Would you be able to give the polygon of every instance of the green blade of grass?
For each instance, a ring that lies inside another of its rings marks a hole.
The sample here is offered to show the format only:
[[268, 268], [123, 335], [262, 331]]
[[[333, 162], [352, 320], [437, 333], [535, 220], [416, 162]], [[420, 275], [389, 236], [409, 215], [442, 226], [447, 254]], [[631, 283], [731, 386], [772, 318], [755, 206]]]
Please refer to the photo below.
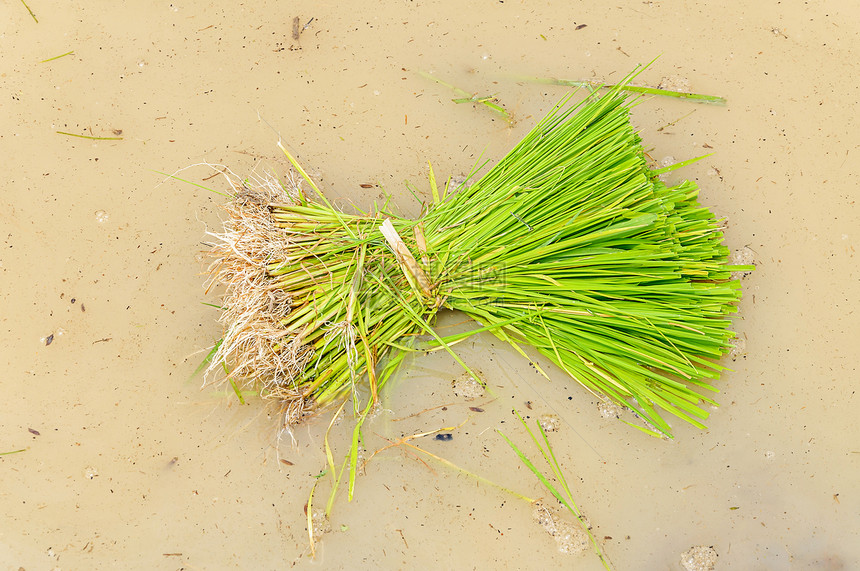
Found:
[[83, 135], [77, 134], [61, 131], [56, 131], [57, 134], [80, 138], [90, 140], [123, 140], [123, 137], [100, 137]]
[[314, 493], [320, 478], [317, 478], [312, 485], [309, 495], [307, 506], [307, 512], [306, 516], [307, 528], [311, 553], [311, 557], [315, 558], [315, 542], [313, 530], [313, 503]]
[[35, 22], [38, 23], [38, 19], [34, 13], [30, 8], [25, 1], [26, 0], [21, 0], [21, 2], [27, 10]]
[[527, 431], [546, 462], [551, 468], [556, 478], [562, 485], [563, 489], [567, 495], [567, 497], [574, 509], [576, 509], [576, 505], [573, 500], [571, 492], [569, 488], [549, 442], [543, 427], [538, 420], [536, 424], [545, 444], [541, 445], [536, 436], [529, 427], [518, 411], [513, 411], [518, 419]]
[[354, 494], [354, 490], [357, 472], [358, 458], [358, 450], [361, 433], [361, 428], [369, 413], [373, 406], [371, 401], [367, 406], [354, 427], [352, 437], [349, 453], [349, 470], [348, 493], [348, 501], [352, 501]]
[[331, 204], [327, 198], [308, 175], [297, 160], [286, 148], [279, 139], [277, 145], [296, 170], [322, 200], [329, 209], [335, 216], [349, 235], [354, 238], [356, 237], [352, 230], [344, 221], [342, 216]]
[[214, 345], [194, 371], [188, 378], [187, 380], [190, 381], [197, 376], [203, 371], [208, 368], [211, 363], [214, 356], [217, 352], [220, 346], [224, 339], [219, 339]]
[[241, 405], [247, 404], [242, 393], [233, 378], [229, 378], [229, 382], [233, 390], [239, 401]]
[[429, 174], [429, 178], [433, 200], [433, 204], [440, 204], [440, 197], [432, 165], [428, 160]]
[[56, 56], [46, 59], [40, 61], [39, 63], [44, 63], [56, 60], [66, 56], [74, 54], [74, 50], [72, 50], [67, 52], [60, 55]]
[[341, 471], [339, 474], [335, 469], [332, 452], [329, 442], [329, 435], [333, 426], [345, 407], [347, 401], [344, 401], [338, 409], [332, 416], [331, 420], [327, 428], [324, 438], [324, 449], [328, 466], [328, 470], [332, 476], [332, 487], [326, 509], [326, 514], [330, 513], [337, 490], [339, 486]]
[[651, 171], [651, 175], [658, 175], [670, 172], [689, 165], [699, 161], [705, 158], [712, 156], [713, 152], [705, 155], [693, 158], [678, 162], [668, 166], [655, 170]]
[[573, 508], [562, 494], [561, 495], [541, 471], [537, 469], [529, 459], [506, 435], [497, 429], [497, 433], [504, 438], [504, 439], [524, 464], [539, 480], [550, 493], [561, 503], [578, 518], [580, 517], [578, 511]]
[[[573, 515], [587, 535], [593, 547], [605, 569], [611, 571], [612, 567], [609, 561], [603, 553], [596, 539], [584, 521], [581, 514], [570, 496], [570, 501], [563, 496], [544, 475], [514, 443], [503, 433], [496, 428], [497, 433], [503, 438], [517, 455], [526, 467], [534, 474], [545, 488]], [[517, 414], [523, 424], [531, 435], [531, 431], [519, 415]], [[569, 490], [566, 490], [569, 496]]]
[[686, 92], [643, 86], [637, 86], [626, 84], [604, 84], [598, 81], [584, 80], [574, 80], [550, 78], [530, 77], [525, 77], [521, 79], [531, 82], [552, 85], [575, 87], [585, 87], [593, 89], [617, 89], [628, 92], [669, 97], [692, 100], [692, 101], [722, 105], [726, 104], [726, 99], [719, 96]]
[[481, 379], [471, 369], [430, 326], [416, 311], [377, 276], [374, 273], [369, 275], [392, 296], [392, 300], [397, 301], [414, 322], [425, 332], [433, 337], [439, 344], [443, 346], [446, 350], [463, 368], [469, 375], [475, 379]]

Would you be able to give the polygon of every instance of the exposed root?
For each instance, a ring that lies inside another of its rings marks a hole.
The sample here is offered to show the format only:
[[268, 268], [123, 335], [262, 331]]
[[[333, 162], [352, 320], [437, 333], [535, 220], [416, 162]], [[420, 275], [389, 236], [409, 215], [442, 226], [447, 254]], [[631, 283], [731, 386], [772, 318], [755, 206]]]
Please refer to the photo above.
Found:
[[287, 332], [279, 323], [291, 312], [292, 298], [280, 288], [274, 286], [268, 273], [269, 264], [289, 259], [291, 245], [289, 236], [277, 228], [267, 205], [274, 202], [294, 202], [299, 186], [293, 178], [288, 181], [290, 187], [286, 188], [270, 173], [250, 177], [246, 182], [229, 179], [234, 191], [233, 199], [223, 207], [228, 216], [222, 233], [209, 233], [217, 242], [211, 251], [214, 260], [210, 266], [207, 289], [217, 285], [225, 286], [220, 321], [224, 327], [222, 340], [206, 373], [207, 382], [224, 377], [235, 380], [244, 386], [259, 388], [264, 396], [277, 399], [283, 403], [286, 422], [292, 423], [303, 417], [310, 407], [294, 382], [313, 355], [313, 349], [303, 343], [303, 332]]

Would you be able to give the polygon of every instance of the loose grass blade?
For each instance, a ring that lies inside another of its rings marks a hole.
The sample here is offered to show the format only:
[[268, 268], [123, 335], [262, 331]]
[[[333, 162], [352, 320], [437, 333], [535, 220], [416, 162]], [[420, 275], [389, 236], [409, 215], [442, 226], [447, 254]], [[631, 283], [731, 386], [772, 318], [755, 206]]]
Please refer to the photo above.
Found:
[[192, 380], [199, 375], [208, 368], [211, 364], [213, 358], [217, 352], [223, 340], [218, 340], [204, 358], [191, 375], [189, 376], [188, 381]]
[[592, 89], [617, 89], [628, 92], [649, 95], [663, 96], [690, 100], [696, 102], [709, 103], [721, 105], [726, 104], [726, 99], [722, 97], [718, 96], [671, 90], [644, 86], [636, 86], [622, 83], [620, 84], [604, 84], [598, 81], [586, 80], [576, 80], [549, 78], [531, 77], [524, 78], [524, 80], [536, 83], [551, 85], [574, 87], [586, 87]]
[[61, 131], [56, 131], [57, 135], [58, 134], [74, 137], [91, 140], [123, 140], [123, 137], [104, 137], [90, 136], [77, 134]]
[[49, 58], [40, 61], [39, 63], [44, 63], [56, 60], [69, 55], [73, 55], [74, 54], [74, 50], [72, 50], [65, 53]]
[[311, 552], [311, 557], [315, 558], [315, 543], [313, 521], [314, 520], [313, 513], [313, 500], [316, 487], [320, 479], [316, 479], [311, 487], [307, 504], [307, 509], [306, 520], [309, 540], [309, 544]]
[[26, 0], [21, 0], [22, 5], [23, 5], [36, 23], [38, 23], [38, 19], [34, 13], [30, 8], [25, 1]]
[[528, 432], [544, 459], [550, 467], [558, 480], [561, 484], [565, 494], [561, 494], [558, 490], [550, 481], [506, 435], [497, 429], [498, 434], [502, 437], [517, 455], [523, 463], [538, 479], [541, 483], [576, 519], [587, 536], [606, 570], [612, 570], [611, 565], [578, 509], [544, 430], [540, 423], [536, 421], [537, 426], [542, 436], [544, 445], [541, 444], [518, 412], [514, 411], [517, 417]]

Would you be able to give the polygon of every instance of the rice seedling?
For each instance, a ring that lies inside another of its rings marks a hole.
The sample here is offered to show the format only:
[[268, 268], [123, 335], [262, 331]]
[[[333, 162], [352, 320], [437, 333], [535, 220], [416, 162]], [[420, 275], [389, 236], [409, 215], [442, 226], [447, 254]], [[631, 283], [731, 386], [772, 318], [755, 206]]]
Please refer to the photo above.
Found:
[[573, 515], [598, 556], [605, 569], [611, 570], [611, 565], [591, 531], [587, 521], [578, 508], [560, 465], [556, 457], [543, 426], [539, 421], [535, 423], [541, 436], [542, 443], [533, 432], [519, 413], [514, 411], [519, 421], [527, 431], [546, 462], [550, 467], [559, 486], [565, 494], [562, 494], [558, 489], [507, 436], [497, 429], [498, 434], [505, 440], [523, 463], [539, 480], [544, 487]]
[[[306, 513], [311, 552], [341, 487], [353, 499], [363, 427], [387, 383], [410, 352], [445, 349], [476, 381], [477, 377], [451, 347], [476, 333], [490, 332], [527, 358], [537, 352], [596, 397], [629, 410], [640, 420], [629, 424], [654, 436], [672, 437], [671, 417], [703, 428], [723, 366], [718, 361], [731, 347], [730, 318], [741, 295], [740, 282], [731, 275], [754, 267], [729, 264], [720, 221], [697, 200], [698, 188], [689, 180], [668, 186], [658, 177], [702, 158], [694, 158], [663, 168], [651, 168], [629, 115], [638, 100], [628, 95], [635, 72], [601, 94], [597, 85], [582, 85], [586, 97], [575, 103], [575, 92], [563, 98], [506, 156], [479, 177], [487, 163], [475, 165], [464, 183], [438, 183], [431, 165], [429, 177], [430, 199], [416, 220], [396, 215], [384, 205], [351, 214], [336, 208], [279, 140], [279, 146], [295, 171], [282, 180], [264, 172], [241, 179], [225, 168], [220, 169], [232, 186], [223, 231], [217, 232], [207, 287], [222, 286], [223, 298], [217, 305], [224, 333], [202, 364], [210, 379], [226, 381], [239, 400], [251, 389], [280, 404], [286, 429], [327, 406], [339, 405], [325, 433], [326, 468], [311, 487]], [[549, 492], [583, 524], [581, 517], [542, 426], [542, 443], [528, 430], [559, 483], [554, 485], [507, 436], [501, 435]], [[333, 425], [350, 403], [354, 421], [348, 452], [337, 464], [328, 438]], [[477, 322], [472, 330], [442, 337], [433, 327], [440, 310], [458, 310]], [[314, 513], [315, 493], [324, 475], [332, 480], [325, 510]], [[463, 469], [412, 444], [409, 437], [389, 445], [408, 447], [458, 471]], [[584, 529], [606, 568], [611, 567], [585, 524]], [[469, 99], [493, 109], [488, 100]]]
[[267, 396], [282, 401], [287, 425], [320, 407], [352, 397], [354, 413], [362, 420], [393, 372], [421, 335], [448, 351], [468, 370], [449, 345], [464, 336], [441, 338], [431, 324], [441, 308], [461, 311], [525, 355], [525, 347], [544, 355], [588, 391], [634, 411], [648, 433], [672, 436], [666, 413], [702, 428], [722, 366], [718, 362], [732, 338], [729, 318], [741, 293], [728, 262], [719, 220], [697, 201], [698, 187], [689, 181], [668, 187], [656, 176], [692, 161], [653, 171], [647, 164], [639, 138], [628, 120], [632, 103], [622, 91], [633, 75], [601, 96], [594, 91], [577, 104], [567, 95], [497, 164], [471, 184], [439, 186], [430, 168], [431, 201], [417, 220], [405, 219], [384, 209], [351, 215], [335, 208], [289, 152], [278, 144], [313, 194], [305, 194], [298, 179], [282, 181], [266, 175], [235, 183], [211, 272], [211, 283], [226, 285], [221, 318], [225, 334], [209, 365], [210, 373], [230, 364], [228, 378], [262, 388]]
[[[668, 187], [656, 176], [686, 163], [653, 171], [647, 165], [639, 138], [628, 121], [631, 103], [618, 86], [602, 96], [592, 93], [576, 105], [567, 96], [499, 163], [471, 184], [439, 186], [430, 168], [431, 202], [416, 221], [399, 217], [383, 208], [353, 215], [336, 210], [285, 147], [280, 147], [313, 194], [302, 192], [300, 180], [258, 176], [235, 181], [223, 233], [219, 232], [210, 283], [226, 285], [221, 317], [225, 334], [208, 358], [209, 373], [224, 371], [236, 395], [251, 387], [280, 402], [288, 427], [327, 404], [351, 402], [355, 421], [349, 451], [338, 469], [326, 436], [326, 456], [332, 483], [327, 512], [345, 476], [349, 499], [354, 493], [361, 429], [385, 384], [410, 351], [428, 347], [418, 337], [429, 338], [431, 347], [445, 349], [469, 371], [450, 346], [477, 331], [489, 331], [524, 354], [527, 347], [542, 354], [590, 392], [635, 411], [643, 423], [636, 426], [655, 435], [672, 436], [666, 412], [701, 428], [721, 369], [717, 359], [730, 348], [729, 318], [741, 293], [727, 260], [720, 224], [696, 199], [698, 189], [690, 181]], [[441, 308], [459, 310], [481, 324], [472, 331], [443, 338], [431, 326]], [[308, 527], [311, 531], [314, 486], [309, 499]]]

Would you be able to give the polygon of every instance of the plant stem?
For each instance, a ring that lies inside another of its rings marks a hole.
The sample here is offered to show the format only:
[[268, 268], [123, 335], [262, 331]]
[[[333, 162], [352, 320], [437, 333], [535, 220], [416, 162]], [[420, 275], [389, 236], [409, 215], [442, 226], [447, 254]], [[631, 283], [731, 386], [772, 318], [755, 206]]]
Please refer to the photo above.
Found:
[[574, 80], [550, 78], [530, 77], [523, 77], [522, 80], [543, 84], [576, 87], [586, 87], [592, 89], [616, 89], [629, 92], [686, 99], [698, 102], [709, 103], [724, 105], [727, 102], [725, 98], [718, 96], [677, 91], [665, 89], [643, 86], [637, 86], [626, 84], [604, 84], [598, 81], [590, 80]]
[[35, 22], [38, 23], [38, 20], [36, 16], [26, 3], [25, 0], [21, 0], [21, 2], [27, 10]]
[[70, 51], [60, 55], [56, 56], [43, 60], [40, 61], [40, 63], [43, 63], [51, 61], [70, 55], [74, 54], [74, 50]]
[[56, 133], [68, 136], [74, 137], [91, 140], [123, 140], [123, 137], [103, 137], [89, 136], [60, 131], [56, 131]]

